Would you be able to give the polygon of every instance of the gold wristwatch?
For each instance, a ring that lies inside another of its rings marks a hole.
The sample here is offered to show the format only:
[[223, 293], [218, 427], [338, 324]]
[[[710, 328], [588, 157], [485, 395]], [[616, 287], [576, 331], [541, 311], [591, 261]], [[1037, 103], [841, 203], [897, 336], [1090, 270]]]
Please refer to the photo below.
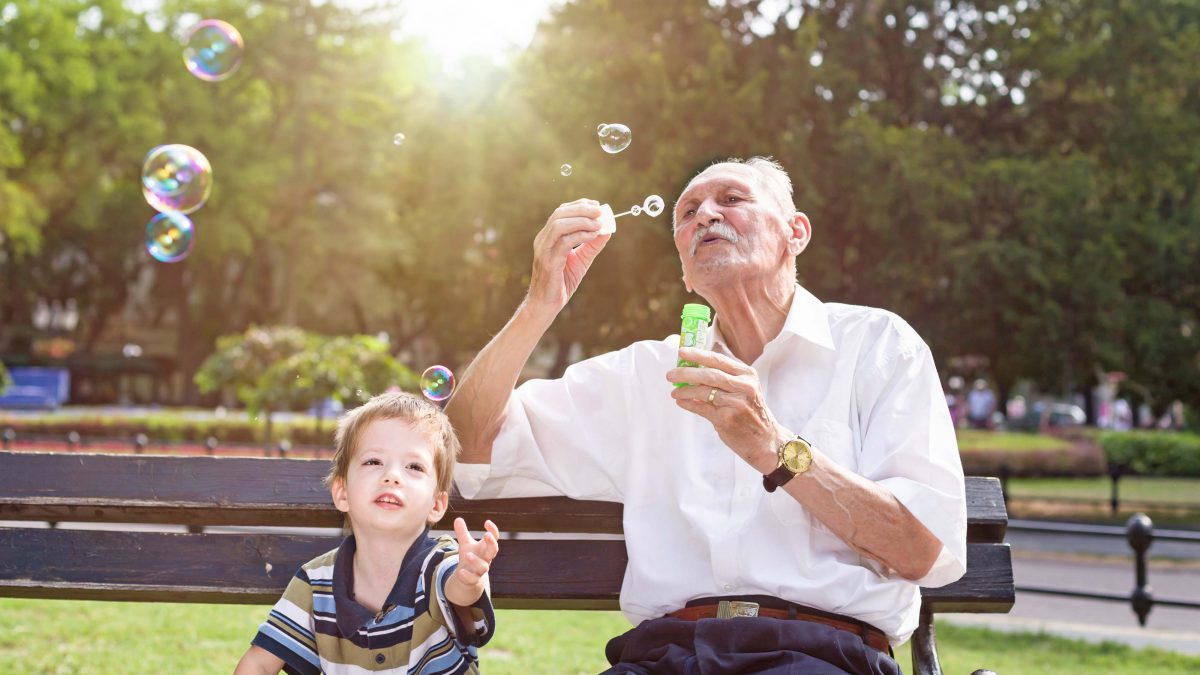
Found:
[[773, 492], [779, 487], [785, 484], [796, 476], [807, 471], [810, 466], [812, 458], [811, 444], [798, 435], [784, 443], [777, 449], [778, 466], [773, 472], [763, 477], [764, 488], [769, 492]]

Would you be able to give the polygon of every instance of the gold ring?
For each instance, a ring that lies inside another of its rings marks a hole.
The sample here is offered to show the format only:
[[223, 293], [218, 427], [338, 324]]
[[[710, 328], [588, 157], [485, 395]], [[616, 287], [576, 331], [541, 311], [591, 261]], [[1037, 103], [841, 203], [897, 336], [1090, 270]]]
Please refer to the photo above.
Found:
[[715, 398], [717, 393], [717, 389], [715, 387], [710, 390], [710, 393], [707, 399], [709, 404], [715, 405]]

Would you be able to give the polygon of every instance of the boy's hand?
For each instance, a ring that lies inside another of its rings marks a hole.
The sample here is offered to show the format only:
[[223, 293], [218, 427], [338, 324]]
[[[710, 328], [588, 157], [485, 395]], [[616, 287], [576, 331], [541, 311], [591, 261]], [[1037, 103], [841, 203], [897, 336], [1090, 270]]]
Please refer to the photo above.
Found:
[[454, 529], [458, 541], [459, 559], [457, 568], [452, 578], [446, 582], [446, 596], [454, 605], [469, 606], [479, 599], [486, 587], [486, 576], [490, 568], [490, 564], [498, 553], [499, 529], [490, 519], [484, 522], [485, 533], [481, 539], [475, 540], [468, 530], [464, 520], [460, 517], [454, 520]]

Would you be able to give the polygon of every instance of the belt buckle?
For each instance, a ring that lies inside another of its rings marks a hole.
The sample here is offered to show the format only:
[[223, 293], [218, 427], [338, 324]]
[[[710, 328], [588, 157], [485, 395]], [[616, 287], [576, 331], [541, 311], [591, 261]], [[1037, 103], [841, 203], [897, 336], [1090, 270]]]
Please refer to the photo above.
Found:
[[718, 602], [717, 618], [721, 619], [725, 619], [741, 617], [757, 617], [759, 608], [759, 603], [740, 601], [727, 601], [723, 600]]

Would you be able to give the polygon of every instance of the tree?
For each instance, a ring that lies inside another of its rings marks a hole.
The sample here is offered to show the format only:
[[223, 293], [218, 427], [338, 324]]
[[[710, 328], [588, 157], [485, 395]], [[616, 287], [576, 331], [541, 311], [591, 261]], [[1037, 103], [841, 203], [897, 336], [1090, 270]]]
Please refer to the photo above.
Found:
[[0, 361], [0, 394], [3, 394], [12, 383], [11, 377], [3, 363]]
[[232, 387], [238, 398], [255, 418], [261, 414], [264, 418], [264, 443], [271, 444], [272, 413], [293, 401], [292, 382], [283, 380], [278, 374], [280, 365], [312, 346], [312, 338], [300, 329], [288, 326], [266, 327], [251, 326], [244, 334], [225, 335], [217, 339], [216, 352], [207, 358], [195, 375], [196, 384], [202, 392], [212, 392]]

